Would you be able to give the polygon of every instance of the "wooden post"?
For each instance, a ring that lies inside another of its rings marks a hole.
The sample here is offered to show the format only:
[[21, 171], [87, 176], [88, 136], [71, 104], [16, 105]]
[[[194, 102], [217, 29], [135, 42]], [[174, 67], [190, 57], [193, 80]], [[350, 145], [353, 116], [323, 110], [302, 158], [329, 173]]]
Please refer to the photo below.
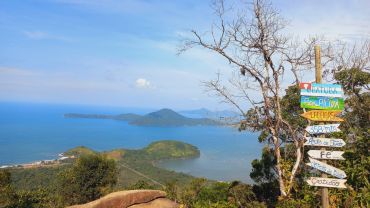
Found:
[[[321, 62], [320, 47], [319, 45], [315, 45], [315, 79], [316, 83], [321, 83], [322, 81], [322, 71]], [[329, 199], [328, 188], [324, 188], [323, 186], [321, 195], [322, 207], [325, 208], [329, 208]], [[328, 176], [324, 173], [322, 173], [321, 177], [325, 178]], [[321, 148], [321, 150], [325, 150], [325, 148]], [[324, 135], [319, 136], [322, 137], [324, 137]], [[321, 162], [324, 162], [325, 164], [325, 160]], [[323, 124], [322, 122], [321, 124]]]

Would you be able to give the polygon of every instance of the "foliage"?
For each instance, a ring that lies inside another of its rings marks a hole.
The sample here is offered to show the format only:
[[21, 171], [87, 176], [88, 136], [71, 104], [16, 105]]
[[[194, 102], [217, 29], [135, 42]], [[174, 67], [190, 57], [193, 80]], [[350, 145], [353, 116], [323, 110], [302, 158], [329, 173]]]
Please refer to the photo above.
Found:
[[117, 180], [117, 168], [115, 162], [104, 157], [100, 155], [92, 154], [88, 155], [84, 155], [79, 158], [75, 162], [72, 167], [60, 173], [59, 178], [59, 182], [60, 188], [59, 192], [63, 202], [67, 205], [85, 203], [96, 199], [107, 193], [112, 189], [115, 184]]
[[132, 190], [147, 189], [155, 189], [155, 187], [147, 182], [143, 180], [140, 180], [133, 185], [127, 188], [128, 190]]
[[166, 140], [164, 141], [160, 141], [151, 143], [149, 146], [144, 149], [148, 154], [156, 158], [161, 159], [167, 159], [172, 158], [170, 159], [181, 158], [186, 158], [199, 157], [200, 153], [199, 149], [196, 147], [192, 145], [177, 141]]
[[172, 197], [171, 199], [176, 201], [182, 204], [188, 208], [222, 208], [253, 207], [257, 208], [266, 206], [262, 203], [256, 201], [256, 197], [252, 190], [252, 186], [236, 181], [231, 183], [225, 182], [210, 182], [203, 178], [197, 178], [192, 181], [184, 187], [177, 186], [175, 182], [170, 183], [165, 189], [170, 191]]

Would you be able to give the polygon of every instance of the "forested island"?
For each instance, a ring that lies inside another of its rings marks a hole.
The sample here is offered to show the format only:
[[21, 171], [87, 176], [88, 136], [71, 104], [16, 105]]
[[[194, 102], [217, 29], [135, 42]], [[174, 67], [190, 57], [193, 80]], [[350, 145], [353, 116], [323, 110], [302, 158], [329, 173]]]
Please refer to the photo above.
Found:
[[122, 121], [125, 121], [132, 125], [143, 126], [167, 126], [165, 127], [172, 126], [196, 126], [200, 125], [207, 126], [221, 125], [221, 122], [212, 119], [206, 118], [189, 118], [182, 115], [170, 109], [162, 109], [145, 115], [141, 115], [129, 113], [116, 115], [92, 114], [88, 114], [70, 113], [64, 114], [64, 118], [76, 118], [99, 119], [110, 119]]

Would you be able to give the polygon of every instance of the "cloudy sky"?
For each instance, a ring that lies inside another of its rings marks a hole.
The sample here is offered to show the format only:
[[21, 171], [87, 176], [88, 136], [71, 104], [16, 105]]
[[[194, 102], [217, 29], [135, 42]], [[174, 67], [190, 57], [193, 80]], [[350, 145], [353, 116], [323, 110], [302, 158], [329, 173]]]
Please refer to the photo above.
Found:
[[[212, 109], [223, 109], [227, 107], [219, 104], [217, 99], [204, 92], [201, 81], [212, 79], [217, 71], [228, 71], [228, 65], [225, 61], [199, 48], [193, 49], [179, 56], [176, 55], [180, 37], [188, 35], [190, 28], [206, 32], [213, 19], [210, 0], [59, 0], [1, 0], [0, 8], [0, 102], [35, 102], [104, 105], [130, 107], [147, 107], [152, 108], [169, 107], [177, 109], [187, 109], [205, 107]], [[315, 35], [324, 35], [329, 39], [338, 39], [346, 41], [355, 41], [370, 37], [370, 0], [308, 0], [302, 1], [280, 0], [272, 2], [290, 22], [288, 29], [291, 34], [302, 36]]]

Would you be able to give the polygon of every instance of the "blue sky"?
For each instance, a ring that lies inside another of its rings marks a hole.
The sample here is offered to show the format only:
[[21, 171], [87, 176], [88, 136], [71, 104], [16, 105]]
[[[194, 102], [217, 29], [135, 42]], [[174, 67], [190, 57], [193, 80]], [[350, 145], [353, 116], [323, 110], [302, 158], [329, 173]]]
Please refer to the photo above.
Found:
[[[215, 74], [218, 70], [227, 73], [230, 69], [225, 61], [199, 48], [193, 49], [179, 56], [176, 55], [176, 48], [180, 45], [179, 38], [187, 35], [190, 28], [206, 32], [213, 18], [209, 0], [104, 0], [1, 0], [0, 7], [0, 101], [19, 101], [122, 106], [126, 107], [147, 107], [154, 108], [169, 107], [177, 109], [186, 109], [204, 107], [212, 109], [225, 109], [226, 105], [219, 104], [218, 99], [204, 92], [201, 82], [214, 78]], [[290, 22], [289, 33], [303, 37], [310, 35], [324, 35], [329, 39], [335, 40], [354, 41], [370, 37], [370, 1], [352, 0], [325, 1], [309, 0], [304, 1], [282, 0], [273, 3]]]

